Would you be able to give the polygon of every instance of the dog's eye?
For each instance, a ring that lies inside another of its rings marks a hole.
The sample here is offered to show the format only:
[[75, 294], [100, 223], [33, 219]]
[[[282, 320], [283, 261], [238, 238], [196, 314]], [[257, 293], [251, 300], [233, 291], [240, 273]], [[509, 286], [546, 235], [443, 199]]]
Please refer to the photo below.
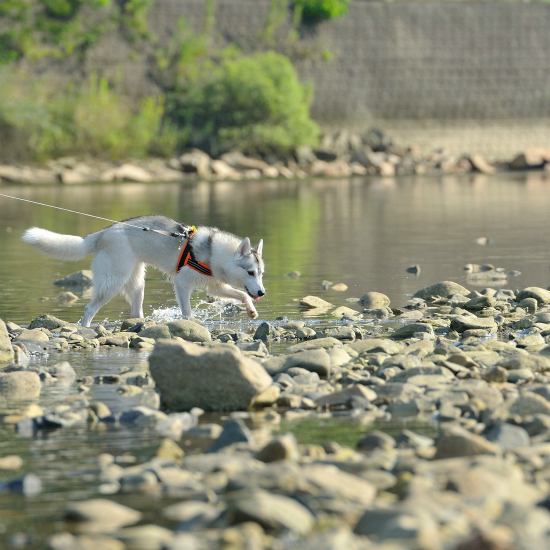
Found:
[[254, 271], [248, 271], [248, 275], [250, 276], [254, 276]]

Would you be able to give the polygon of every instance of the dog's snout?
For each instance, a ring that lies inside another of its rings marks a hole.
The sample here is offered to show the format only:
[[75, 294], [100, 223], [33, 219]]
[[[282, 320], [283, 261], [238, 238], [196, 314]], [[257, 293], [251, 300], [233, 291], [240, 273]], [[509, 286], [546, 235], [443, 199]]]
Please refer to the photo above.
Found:
[[258, 292], [258, 296], [263, 297], [265, 295], [265, 291], [259, 290]]

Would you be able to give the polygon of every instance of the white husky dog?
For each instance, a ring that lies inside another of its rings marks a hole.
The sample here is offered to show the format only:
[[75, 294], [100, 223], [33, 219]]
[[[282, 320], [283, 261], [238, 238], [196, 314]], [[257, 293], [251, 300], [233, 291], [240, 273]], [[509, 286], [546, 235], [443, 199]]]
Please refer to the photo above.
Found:
[[[88, 327], [99, 309], [120, 292], [131, 305], [131, 317], [143, 319], [144, 278], [146, 265], [151, 265], [159, 269], [171, 278], [178, 303], [184, 318], [192, 317], [190, 298], [193, 288], [206, 288], [209, 293], [222, 297], [240, 300], [245, 306], [249, 317], [257, 319], [258, 315], [252, 300], [256, 301], [266, 293], [262, 281], [264, 269], [262, 254], [263, 240], [253, 249], [248, 238], [242, 239], [230, 233], [206, 226], [191, 227], [164, 216], [154, 215], [128, 219], [83, 237], [57, 234], [41, 228], [29, 228], [21, 238], [40, 252], [55, 259], [73, 261], [79, 260], [92, 253], [93, 291], [92, 301], [85, 306], [82, 325]], [[232, 287], [243, 287], [244, 291]]]

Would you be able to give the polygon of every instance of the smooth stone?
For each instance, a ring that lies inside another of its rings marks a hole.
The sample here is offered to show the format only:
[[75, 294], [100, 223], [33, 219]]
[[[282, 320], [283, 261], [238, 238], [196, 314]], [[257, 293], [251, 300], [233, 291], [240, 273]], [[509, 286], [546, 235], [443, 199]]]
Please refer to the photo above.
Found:
[[373, 430], [360, 439], [356, 447], [358, 450], [366, 452], [372, 451], [379, 448], [386, 449], [393, 449], [396, 445], [395, 439], [390, 435], [378, 430]]
[[51, 315], [45, 314], [34, 319], [30, 324], [28, 328], [30, 330], [40, 328], [44, 328], [48, 330], [53, 330], [70, 324], [66, 322]]
[[340, 306], [331, 312], [332, 317], [341, 318], [345, 316], [352, 317], [362, 317], [362, 316], [358, 311], [348, 307], [344, 306]]
[[167, 324], [158, 324], [145, 329], [138, 334], [142, 338], [146, 338], [155, 340], [164, 339], [170, 339], [172, 336], [169, 328]]
[[[211, 335], [207, 328], [191, 320], [181, 319], [182, 320], [171, 321], [166, 324], [172, 337], [178, 337], [191, 342], [211, 342]], [[143, 332], [139, 334], [143, 337], [144, 336]]]
[[417, 333], [423, 333], [427, 334], [429, 338], [435, 338], [434, 334], [433, 327], [426, 323], [409, 323], [399, 328], [391, 334], [391, 338], [404, 339], [408, 338], [412, 338]]
[[36, 398], [40, 395], [41, 387], [40, 378], [37, 373], [28, 371], [14, 371], [16, 372], [0, 373], [0, 396], [9, 399], [23, 399], [27, 400]]
[[470, 329], [488, 329], [492, 331], [497, 330], [497, 325], [492, 317], [484, 318], [479, 318], [474, 316], [464, 315], [457, 315], [451, 319], [451, 323], [450, 328], [460, 333]]
[[482, 296], [476, 297], [470, 300], [463, 305], [465, 309], [473, 311], [478, 311], [488, 307], [493, 307], [497, 304], [497, 300], [495, 298], [488, 296], [484, 295]]
[[478, 435], [472, 433], [461, 427], [453, 426], [453, 427], [443, 430], [436, 444], [436, 453], [433, 460], [458, 457], [463, 457], [487, 454], [495, 455], [499, 454], [499, 446]]
[[107, 499], [90, 499], [82, 501], [67, 503], [65, 515], [65, 520], [71, 523], [78, 524], [81, 531], [94, 533], [105, 533], [115, 531], [120, 528], [138, 522], [142, 516], [141, 512]]
[[372, 339], [358, 340], [348, 345], [359, 354], [366, 353], [385, 353], [389, 355], [395, 355], [401, 352], [403, 348], [403, 344], [398, 343], [389, 339], [380, 339], [370, 338]]
[[38, 329], [29, 330], [27, 329], [22, 329], [20, 333], [13, 339], [14, 342], [26, 340], [34, 341], [39, 342], [49, 342], [49, 337], [45, 333]]
[[371, 402], [377, 398], [377, 394], [371, 389], [361, 384], [357, 384], [349, 388], [322, 396], [315, 400], [316, 405], [321, 407], [326, 406], [345, 405], [352, 399], [357, 397], [366, 399]]
[[300, 453], [296, 439], [292, 433], [284, 434], [272, 440], [257, 453], [256, 458], [264, 463], [268, 463], [280, 460], [290, 460], [297, 461], [300, 457]]
[[306, 339], [315, 338], [316, 334], [315, 330], [309, 327], [301, 327], [303, 328], [299, 328], [296, 332], [296, 337], [300, 339]]
[[485, 434], [486, 439], [496, 443], [503, 449], [507, 450], [519, 447], [530, 445], [530, 438], [528, 432], [522, 427], [506, 423], [502, 423], [494, 426]]
[[536, 287], [526, 287], [518, 293], [516, 297], [516, 301], [519, 302], [526, 298], [532, 298], [536, 299], [539, 306], [546, 304], [550, 302], [550, 291], [542, 288]]
[[255, 407], [268, 407], [276, 403], [280, 395], [281, 391], [278, 385], [273, 384], [257, 395], [253, 400], [252, 405]]
[[67, 276], [65, 278], [54, 281], [54, 285], [67, 287], [71, 286], [82, 287], [87, 287], [93, 285], [93, 274], [91, 270], [81, 270]]
[[297, 367], [305, 369], [308, 371], [316, 373], [322, 378], [328, 378], [330, 375], [330, 357], [325, 349], [317, 349], [304, 351], [287, 356], [284, 366], [286, 371], [290, 368]]
[[532, 314], [536, 313], [538, 306], [538, 302], [535, 298], [529, 297], [530, 298], [525, 298], [518, 303], [518, 307], [522, 308], [523, 309], [529, 313]]
[[484, 422], [489, 425], [505, 422], [509, 419], [516, 416], [523, 417], [531, 415], [541, 414], [550, 415], [550, 403], [542, 396], [532, 392], [526, 392], [517, 397], [508, 399], [492, 410], [488, 411], [483, 417]]
[[294, 352], [308, 350], [320, 349], [322, 348], [327, 349], [331, 348], [335, 346], [341, 346], [342, 342], [336, 338], [330, 337], [325, 337], [323, 338], [317, 338], [313, 340], [298, 343], [289, 347], [288, 350]]
[[276, 331], [272, 325], [266, 322], [262, 322], [258, 327], [255, 332], [253, 336], [254, 340], [265, 340], [272, 339], [275, 335]]
[[162, 550], [169, 546], [174, 536], [173, 532], [163, 527], [149, 524], [150, 525], [143, 525], [121, 529], [115, 532], [113, 536], [124, 543], [126, 550]]
[[385, 295], [381, 293], [372, 291], [365, 294], [359, 299], [359, 303], [366, 309], [377, 309], [386, 307], [390, 305], [390, 299]]
[[157, 341], [153, 352], [149, 358], [150, 372], [160, 392], [162, 404], [175, 411], [183, 411], [198, 407], [206, 411], [226, 410], [230, 411], [247, 409], [255, 397], [269, 387], [272, 383], [272, 378], [259, 363], [242, 355], [236, 347], [224, 344], [209, 348], [200, 347], [195, 344], [181, 340]]
[[14, 359], [14, 352], [8, 332], [6, 325], [2, 319], [0, 319], [0, 364], [5, 363], [11, 363]]
[[15, 492], [23, 495], [27, 497], [32, 497], [36, 496], [42, 492], [42, 482], [39, 477], [32, 473], [28, 473], [22, 477], [3, 484], [4, 488], [12, 492]]
[[0, 458], [0, 470], [15, 470], [21, 468], [23, 465], [23, 460], [20, 456], [16, 455], [8, 455]]
[[246, 521], [253, 521], [259, 524], [267, 531], [271, 533], [278, 533], [289, 532], [304, 535], [311, 531], [315, 520], [313, 514], [305, 507], [296, 500], [286, 496], [271, 493], [261, 490], [253, 490], [229, 501], [227, 518], [230, 523], [240, 523]]
[[219, 517], [222, 510], [218, 507], [206, 502], [193, 500], [189, 501], [185, 501], [174, 504], [167, 507], [162, 510], [162, 515], [171, 520], [185, 523], [191, 525], [198, 523], [203, 526], [213, 521]]
[[457, 294], [467, 296], [470, 292], [468, 289], [457, 283], [450, 281], [444, 281], [442, 282], [433, 284], [418, 291], [413, 295], [413, 298], [420, 298], [425, 300], [431, 297], [446, 297]]
[[300, 300], [299, 304], [301, 308], [310, 309], [320, 308], [321, 309], [327, 309], [333, 306], [332, 304], [318, 297], [314, 296], [306, 296]]

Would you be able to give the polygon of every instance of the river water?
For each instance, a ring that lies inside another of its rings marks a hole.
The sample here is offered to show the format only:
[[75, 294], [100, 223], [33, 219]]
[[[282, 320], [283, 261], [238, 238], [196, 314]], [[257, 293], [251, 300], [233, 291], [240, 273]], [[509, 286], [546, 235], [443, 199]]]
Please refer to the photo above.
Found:
[[[116, 220], [147, 214], [163, 214], [187, 223], [212, 225], [250, 239], [254, 245], [263, 237], [267, 296], [258, 303], [260, 319], [271, 320], [281, 315], [300, 318], [296, 300], [308, 294], [316, 294], [336, 305], [350, 305], [346, 300], [374, 290], [389, 295], [394, 306], [401, 306], [418, 289], [443, 279], [466, 283], [465, 264], [489, 264], [522, 273], [508, 281], [504, 287], [547, 286], [550, 282], [550, 183], [542, 173], [498, 176], [476, 176], [410, 177], [397, 179], [365, 178], [339, 180], [226, 182], [183, 184], [115, 184], [76, 186], [1, 186], [1, 193]], [[80, 320], [86, 295], [69, 308], [54, 301], [62, 290], [51, 283], [79, 269], [89, 269], [90, 258], [75, 263], [55, 261], [39, 254], [19, 239], [25, 229], [33, 225], [57, 232], [82, 235], [104, 228], [109, 222], [0, 197], [0, 318], [24, 325], [45, 311], [72, 322]], [[145, 314], [176, 306], [171, 285], [162, 274], [151, 268], [146, 279]], [[129, 315], [129, 307], [120, 296], [102, 308], [96, 319], [114, 321]], [[324, 280], [348, 285], [347, 292], [324, 291], [320, 283]], [[411, 264], [421, 265], [419, 277], [405, 271]], [[204, 317], [220, 318], [217, 308], [204, 311]], [[206, 294], [195, 293], [192, 304], [198, 305]], [[480, 236], [490, 239], [486, 247], [475, 243]], [[300, 271], [301, 277], [293, 279], [287, 276], [290, 271]]]
[[[351, 305], [345, 299], [362, 296], [367, 290], [386, 293], [394, 305], [401, 306], [416, 290], [438, 281], [453, 280], [467, 285], [464, 265], [490, 263], [507, 271], [516, 270], [522, 274], [508, 279], [503, 288], [546, 287], [550, 284], [550, 181], [543, 174], [530, 173], [501, 176], [455, 176], [389, 179], [363, 178], [341, 180], [226, 182], [182, 184], [134, 184], [74, 186], [0, 186], [1, 193], [115, 220], [146, 214], [163, 214], [191, 224], [213, 225], [250, 239], [254, 245], [263, 237], [267, 296], [258, 303], [259, 322], [285, 315], [290, 319], [303, 319], [297, 303], [301, 297], [313, 293], [337, 305]], [[0, 425], [0, 456], [17, 454], [23, 458], [25, 467], [17, 472], [0, 472], [0, 484], [26, 472], [35, 472], [45, 485], [42, 493], [32, 499], [0, 491], [0, 546], [23, 540], [13, 538], [18, 531], [26, 533], [29, 548], [41, 548], [49, 534], [66, 529], [61, 519], [66, 500], [97, 497], [96, 456], [107, 451], [124, 464], [133, 457], [144, 462], [160, 439], [152, 429], [117, 427], [62, 429], [25, 440], [15, 434], [12, 426]], [[34, 225], [57, 232], [81, 235], [104, 228], [109, 223], [0, 196], [0, 318], [25, 325], [44, 311], [76, 323], [81, 317], [86, 295], [68, 308], [55, 300], [62, 290], [52, 282], [89, 265], [89, 259], [74, 263], [59, 262], [40, 255], [19, 239], [25, 229]], [[147, 355], [130, 350], [109, 349], [96, 352], [73, 352], [65, 355], [80, 376], [113, 373], [147, 361]], [[162, 274], [151, 269], [146, 280], [145, 315], [175, 316], [172, 287]], [[77, 394], [76, 384], [66, 387], [44, 386], [39, 403], [46, 408]], [[127, 316], [130, 308], [119, 296], [101, 310], [96, 319], [109, 324]], [[226, 320], [218, 307], [202, 304], [204, 293], [198, 293], [191, 300], [202, 318], [212, 323]], [[152, 496], [116, 495], [118, 501], [148, 513], [158, 506]], [[89, 395], [115, 409], [121, 404], [113, 386], [93, 386]], [[347, 284], [345, 293], [322, 289], [322, 280]], [[187, 438], [179, 443], [189, 452], [200, 448], [200, 442]], [[253, 331], [257, 323], [240, 316], [245, 329]], [[418, 276], [405, 272], [412, 263], [422, 267]], [[17, 403], [3, 403], [1, 414], [17, 408]], [[61, 358], [51, 356], [36, 361], [53, 364]], [[480, 236], [490, 239], [486, 247], [475, 243]], [[290, 271], [300, 271], [299, 279], [286, 276]]]

